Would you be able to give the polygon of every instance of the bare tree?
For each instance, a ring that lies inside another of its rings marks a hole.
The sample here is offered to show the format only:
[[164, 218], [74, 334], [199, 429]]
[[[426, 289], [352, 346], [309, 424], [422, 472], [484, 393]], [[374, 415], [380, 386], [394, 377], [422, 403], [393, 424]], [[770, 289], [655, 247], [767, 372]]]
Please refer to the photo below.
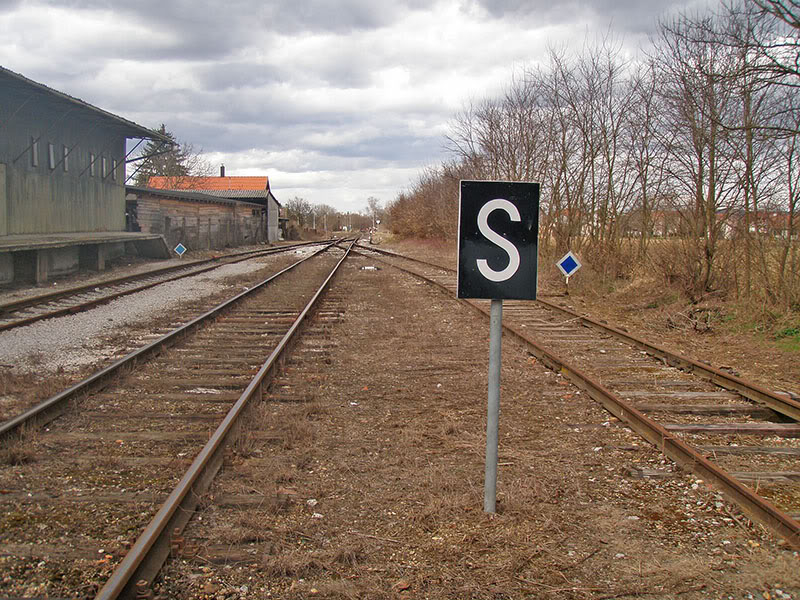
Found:
[[372, 222], [373, 229], [376, 225], [376, 223], [380, 220], [381, 214], [381, 207], [379, 199], [371, 196], [367, 198], [366, 214], [371, 218]]
[[574, 122], [570, 98], [576, 93], [570, 89], [575, 87], [573, 68], [563, 54], [551, 49], [549, 69], [542, 75], [548, 90], [548, 104], [551, 109], [551, 127], [553, 139], [549, 178], [552, 192], [543, 195], [550, 200], [545, 202], [543, 214], [539, 224], [544, 223], [545, 236], [542, 245], [546, 246], [552, 237], [556, 253], [571, 248], [579, 251], [584, 239], [583, 235], [586, 216], [584, 196], [589, 185], [590, 171], [586, 155], [591, 153], [591, 147], [587, 148], [583, 134]]
[[[711, 43], [739, 58], [740, 66], [732, 76], [739, 79], [746, 78], [750, 87], [755, 90], [769, 89], [774, 95], [776, 89], [784, 88], [795, 90], [795, 94], [786, 96], [781, 107], [782, 112], [791, 113], [800, 109], [800, 101], [796, 92], [800, 85], [800, 10], [796, 0], [727, 0], [710, 18], [703, 21], [697, 20], [692, 34], [696, 39]], [[757, 126], [774, 135], [791, 135], [796, 132], [783, 129], [787, 123], [764, 122]], [[735, 123], [723, 125], [734, 127], [743, 126]]]
[[316, 220], [316, 229], [322, 228], [327, 232], [334, 224], [337, 213], [335, 209], [331, 206], [326, 204], [317, 204], [312, 207], [312, 213]]
[[[784, 158], [786, 167], [786, 188], [788, 200], [787, 230], [784, 239], [784, 246], [781, 255], [779, 276], [785, 290], [784, 297], [786, 309], [791, 308], [795, 310], [800, 306], [800, 259], [797, 240], [800, 239], [800, 134], [786, 141], [782, 154]], [[795, 113], [795, 128], [800, 131], [800, 121]]]
[[162, 123], [158, 131], [172, 140], [172, 145], [154, 141], [149, 141], [145, 146], [139, 156], [140, 161], [138, 165], [130, 176], [134, 180], [134, 185], [143, 187], [147, 186], [151, 176], [163, 176], [174, 178], [177, 186], [179, 179], [185, 176], [209, 176], [212, 169], [210, 163], [204, 159], [201, 150], [195, 150], [192, 144], [178, 142], [173, 134]]
[[[639, 238], [638, 258], [645, 259], [650, 238], [655, 232], [654, 211], [661, 209], [661, 214], [666, 207], [664, 199], [666, 178], [666, 163], [664, 159], [663, 146], [659, 145], [656, 129], [658, 125], [658, 117], [662, 109], [657, 92], [657, 80], [652, 61], [647, 61], [633, 74], [630, 82], [632, 99], [627, 114], [627, 147], [635, 174], [635, 187], [638, 193], [638, 201], [632, 208], [628, 222], [628, 231]], [[663, 218], [659, 220], [663, 231]]]
[[[798, 134], [797, 125], [792, 116], [797, 114], [796, 89], [787, 83], [786, 73], [779, 74], [765, 57], [762, 40], [774, 35], [772, 24], [765, 20], [765, 13], [755, 9], [751, 2], [737, 2], [726, 5], [716, 13], [700, 17], [683, 16], [662, 27], [660, 54], [667, 57], [661, 64], [661, 74], [668, 83], [658, 85], [663, 97], [668, 97], [678, 76], [683, 78], [684, 90], [695, 90], [670, 103], [665, 114], [674, 116], [678, 105], [691, 108], [696, 117], [690, 124], [703, 135], [694, 138], [695, 195], [704, 184], [704, 219], [696, 201], [693, 210], [680, 209], [695, 224], [693, 240], [703, 239], [703, 247], [691, 252], [688, 237], [684, 244], [687, 262], [700, 258], [708, 271], [715, 262], [727, 259], [732, 284], [725, 284], [744, 297], [763, 296], [771, 304], [786, 296], [775, 276], [783, 271], [775, 266], [774, 253], [775, 242], [771, 224], [790, 202], [780, 156]], [[671, 137], [668, 150], [671, 180], [674, 185], [686, 180], [672, 167], [689, 154], [681, 143], [681, 130], [674, 118], [665, 130]], [[721, 284], [718, 272], [696, 288], [696, 295]], [[735, 244], [728, 245], [724, 254], [718, 253], [722, 236], [735, 238]], [[705, 171], [701, 180], [698, 150], [702, 152]], [[712, 195], [718, 199], [714, 203], [715, 219], [711, 221]], [[698, 285], [703, 277], [698, 275], [694, 278]], [[778, 139], [788, 139], [788, 144], [779, 143]]]
[[659, 80], [658, 90], [664, 104], [660, 132], [668, 157], [667, 169], [675, 205], [686, 227], [684, 258], [686, 290], [694, 299], [699, 299], [716, 285], [719, 246], [727, 220], [736, 204], [738, 187], [731, 157], [725, 153], [726, 136], [730, 133], [721, 124], [729, 121], [736, 96], [731, 82], [730, 73], [735, 67], [731, 53], [705, 36], [703, 32], [714, 30], [709, 16], [693, 18], [683, 15], [661, 25], [653, 57]]
[[296, 221], [301, 228], [307, 225], [313, 213], [312, 205], [305, 199], [296, 196], [286, 202], [285, 206], [286, 206], [287, 217]]
[[754, 35], [749, 41], [755, 44], [766, 61], [766, 67], [779, 76], [789, 76], [789, 80], [782, 83], [796, 87], [800, 87], [800, 2], [796, 0], [748, 0], [759, 9], [761, 16], [769, 17], [769, 26], [753, 31]]
[[425, 238], [454, 239], [457, 231], [459, 180], [475, 177], [466, 162], [451, 162], [436, 168], [429, 168], [422, 172], [410, 189], [400, 193], [394, 201], [389, 204], [386, 210], [393, 232], [401, 235]]

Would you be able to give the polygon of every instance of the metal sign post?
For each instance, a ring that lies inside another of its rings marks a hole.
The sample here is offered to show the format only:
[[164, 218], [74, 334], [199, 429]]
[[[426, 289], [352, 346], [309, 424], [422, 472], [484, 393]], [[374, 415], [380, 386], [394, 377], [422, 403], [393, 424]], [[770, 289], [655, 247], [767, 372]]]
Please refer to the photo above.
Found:
[[569, 296], [569, 279], [582, 265], [578, 258], [569, 250], [556, 264], [556, 265], [565, 277], [566, 293]]
[[500, 390], [501, 366], [502, 314], [502, 299], [493, 299], [491, 303], [490, 322], [490, 345], [489, 360], [487, 418], [485, 464], [484, 511], [490, 513], [496, 513], [496, 490], [498, 459], [499, 434]]
[[538, 233], [539, 183], [476, 181], [462, 181], [459, 207], [458, 298], [491, 298], [490, 333], [484, 499], [484, 510], [488, 513], [496, 513], [496, 491], [498, 464], [501, 361], [502, 321], [502, 299], [536, 299]]

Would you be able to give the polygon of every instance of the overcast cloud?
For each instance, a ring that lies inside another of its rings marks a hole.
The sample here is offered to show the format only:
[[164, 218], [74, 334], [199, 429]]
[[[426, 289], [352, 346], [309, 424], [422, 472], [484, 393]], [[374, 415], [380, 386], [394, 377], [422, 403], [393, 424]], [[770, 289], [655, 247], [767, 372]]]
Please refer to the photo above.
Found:
[[571, 0], [554, 2], [550, 0], [227, 0], [218, 2], [142, 0], [128, 4], [112, 0], [0, 1], [0, 65], [153, 129], [164, 123], [180, 140], [202, 150], [215, 169], [224, 162], [227, 175], [267, 175], [280, 202], [298, 195], [314, 203], [327, 203], [342, 211], [363, 210], [370, 195], [389, 202], [426, 166], [442, 162], [448, 122], [469, 100], [491, 94], [508, 82], [515, 69], [544, 60], [549, 45], [580, 46], [584, 38], [612, 31], [631, 52], [646, 41], [660, 15], [698, 5], [702, 0]]

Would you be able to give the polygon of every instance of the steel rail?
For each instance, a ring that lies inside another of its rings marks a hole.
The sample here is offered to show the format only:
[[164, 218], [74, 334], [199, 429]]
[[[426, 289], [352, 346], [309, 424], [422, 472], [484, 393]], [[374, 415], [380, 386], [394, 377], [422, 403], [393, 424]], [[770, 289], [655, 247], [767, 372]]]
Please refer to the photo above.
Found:
[[719, 386], [737, 393], [757, 403], [766, 405], [771, 409], [796, 421], [800, 421], [800, 403], [789, 394], [785, 398], [754, 383], [746, 381], [740, 378], [693, 359], [664, 349], [640, 338], [611, 326], [602, 324], [588, 317], [583, 316], [544, 300], [538, 298], [538, 302], [551, 309], [579, 320], [582, 324], [601, 329], [621, 338], [672, 366], [691, 373], [698, 374]]
[[[634, 408], [582, 371], [529, 338], [523, 333], [508, 325], [503, 325], [504, 330], [518, 341], [531, 348], [535, 356], [551, 369], [563, 375], [601, 404], [616, 417], [627, 424], [637, 433], [660, 450], [682, 468], [713, 482], [752, 519], [786, 540], [791, 547], [800, 550], [800, 523], [757, 494], [684, 442]], [[423, 280], [451, 294], [452, 290], [445, 285], [408, 269], [387, 263], [396, 268]], [[471, 301], [459, 300], [485, 316], [490, 312]], [[449, 269], [421, 261], [415, 261], [445, 270]], [[380, 251], [397, 258], [408, 258], [396, 254]]]
[[147, 345], [131, 352], [115, 362], [65, 390], [43, 401], [21, 414], [0, 424], [0, 441], [19, 433], [25, 427], [37, 422], [39, 426], [50, 421], [58, 416], [68, 401], [88, 392], [98, 390], [123, 368], [135, 365], [138, 360], [146, 358], [181, 339], [203, 323], [217, 316], [240, 300], [267, 285], [272, 281], [306, 261], [327, 250], [337, 242], [329, 242], [321, 249], [289, 266], [249, 288]]
[[111, 301], [117, 298], [151, 288], [161, 284], [204, 273], [226, 265], [244, 261], [253, 258], [282, 252], [299, 247], [329, 242], [308, 242], [290, 246], [237, 253], [215, 258], [195, 261], [184, 264], [171, 266], [109, 280], [51, 292], [18, 300], [0, 305], [0, 317], [4, 314], [94, 290], [99, 287], [111, 287], [139, 280], [165, 275], [171, 272], [187, 269], [209, 263], [217, 263], [206, 267], [193, 270], [175, 276], [117, 292], [78, 304], [2, 324], [0, 324], [0, 331], [8, 330], [42, 320], [82, 311]]
[[[534, 349], [534, 354], [554, 370], [559, 372], [601, 404], [616, 417], [627, 424], [637, 433], [659, 449], [682, 468], [713, 482], [751, 518], [782, 537], [794, 548], [800, 550], [800, 523], [754, 492], [708, 459], [702, 454], [653, 421], [586, 374], [510, 326], [503, 326], [513, 337]], [[467, 303], [484, 314], [488, 314], [484, 309], [472, 303]]]
[[[672, 366], [699, 376], [708, 380], [722, 388], [734, 391], [756, 403], [762, 404], [779, 413], [796, 421], [800, 421], [800, 402], [794, 394], [789, 392], [784, 396], [755, 384], [696, 360], [668, 350], [612, 326], [603, 324], [589, 317], [580, 315], [570, 310], [539, 298], [537, 302], [552, 310], [557, 311], [581, 322], [583, 325], [596, 328], [613, 335], [633, 345]], [[365, 248], [370, 251], [396, 258], [408, 260], [453, 273], [453, 269], [379, 249]]]
[[355, 242], [353, 242], [275, 348], [200, 452], [173, 491], [96, 596], [96, 600], [109, 600], [135, 597], [137, 585], [142, 586], [142, 581], [151, 582], [169, 555], [171, 538], [180, 534], [192, 515], [201, 497], [212, 481], [222, 462], [225, 445], [237, 437], [239, 426], [239, 419], [254, 398], [260, 398], [265, 384], [279, 364], [280, 360], [335, 275]]

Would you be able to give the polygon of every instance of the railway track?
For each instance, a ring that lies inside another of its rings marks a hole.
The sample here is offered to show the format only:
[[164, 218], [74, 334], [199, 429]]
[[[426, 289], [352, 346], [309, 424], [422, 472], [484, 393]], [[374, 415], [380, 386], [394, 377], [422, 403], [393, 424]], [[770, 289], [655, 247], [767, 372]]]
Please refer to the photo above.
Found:
[[[111, 598], [136, 596], [138, 581], [151, 579], [159, 569], [221, 463], [224, 447], [234, 442], [253, 398], [258, 400], [303, 326], [347, 253], [331, 245], [131, 355], [1, 426], [4, 462], [0, 470], [0, 523], [3, 569], [0, 594]], [[62, 418], [49, 423], [57, 413]]]
[[161, 284], [200, 274], [227, 265], [263, 256], [289, 251], [320, 242], [306, 242], [273, 248], [234, 253], [211, 259], [199, 260], [99, 282], [59, 290], [0, 304], [0, 331], [8, 330], [42, 320], [84, 311], [126, 295], [145, 290]]
[[[504, 330], [528, 346], [534, 356], [572, 381], [624, 423], [662, 451], [684, 469], [712, 482], [750, 517], [783, 538], [795, 548], [800, 548], [800, 439], [800, 403], [792, 392], [773, 392], [692, 359], [669, 352], [617, 329], [604, 325], [543, 300], [533, 302], [504, 302]], [[359, 244], [358, 251], [413, 274], [455, 295], [456, 271]], [[471, 306], [488, 315], [488, 301], [468, 301]], [[639, 472], [632, 475], [642, 477], [660, 477], [658, 472]]]
[[[246, 294], [237, 304], [209, 312], [203, 324], [194, 322], [116, 368], [129, 374], [97, 381], [61, 397], [60, 402], [79, 406], [42, 431], [22, 422], [5, 429], [4, 464], [0, 469], [0, 595], [64, 597], [153, 597], [152, 581], [164, 560], [173, 557], [155, 590], [163, 597], [214, 597], [234, 590], [233, 597], [257, 597], [266, 588], [274, 595], [313, 593], [312, 586], [293, 588], [299, 573], [333, 569], [331, 589], [335, 589], [338, 572], [365, 577], [362, 539], [371, 539], [382, 555], [368, 570], [380, 573], [395, 560], [402, 569], [415, 569], [411, 556], [394, 557], [407, 516], [392, 517], [400, 531], [383, 533], [369, 528], [357, 520], [377, 507], [357, 505], [343, 531], [312, 527], [348, 495], [330, 480], [321, 510], [294, 489], [289, 471], [325, 472], [341, 460], [347, 465], [346, 489], [352, 496], [373, 477], [368, 463], [392, 442], [400, 464], [408, 420], [419, 409], [411, 406], [392, 431], [375, 424], [375, 438], [364, 455], [364, 441], [337, 439], [339, 428], [327, 435], [345, 453], [325, 466], [302, 447], [315, 441], [307, 423], [328, 428], [330, 406], [314, 401], [333, 381], [348, 375], [327, 372], [338, 343], [334, 333], [349, 303], [365, 294], [381, 294], [380, 288], [354, 289], [352, 283], [321, 296], [309, 279], [331, 281], [324, 268], [317, 275], [309, 261], [282, 275], [260, 300]], [[510, 335], [547, 341], [546, 348], [524, 341], [530, 352], [598, 399], [599, 389], [628, 390], [626, 400], [639, 403], [640, 413], [687, 416], [687, 421], [718, 419], [720, 413], [743, 415], [744, 402], [667, 365], [664, 356], [652, 361], [637, 344], [620, 342], [610, 331], [595, 337], [580, 317], [547, 310], [531, 313], [523, 303], [508, 303], [505, 308]], [[707, 441], [705, 455], [720, 461], [727, 456], [796, 460], [791, 438], [761, 440], [750, 435]], [[322, 302], [281, 372], [268, 388], [267, 381], [286, 341], [275, 342], [303, 305], [287, 305], [289, 296], [312, 294]], [[791, 469], [778, 471], [770, 461], [766, 469], [732, 469], [744, 481], [756, 471], [759, 491], [778, 490], [792, 501]], [[383, 254], [381, 258], [452, 291], [453, 273], [444, 268]], [[447, 359], [434, 370], [453, 378], [477, 368], [474, 356]], [[602, 384], [569, 366], [568, 362], [599, 356], [611, 363], [594, 375]], [[392, 497], [403, 507], [412, 482], [391, 481]], [[673, 442], [691, 434], [670, 431], [658, 446], [671, 455]], [[640, 468], [629, 478], [671, 477], [670, 472]], [[350, 268], [364, 280], [374, 271], [363, 259]], [[751, 422], [775, 412], [750, 405], [747, 417]], [[362, 400], [336, 396], [335, 401], [355, 411]], [[424, 352], [417, 363], [397, 361], [411, 372], [426, 366]], [[740, 448], [753, 447], [751, 454], [728, 454], [713, 448]], [[325, 262], [338, 264], [345, 253], [333, 249]], [[390, 414], [380, 407], [371, 417], [386, 421]], [[771, 496], [785, 512], [793, 512], [782, 498]], [[244, 421], [225, 413], [232, 403]], [[360, 248], [373, 262], [379, 256], [370, 248]], [[279, 519], [288, 525], [286, 530], [267, 524]], [[210, 483], [224, 459], [223, 476]], [[454, 396], [449, 401], [462, 412], [462, 402]], [[714, 481], [714, 473], [700, 472], [705, 480]], [[33, 418], [50, 419], [49, 409]], [[439, 435], [454, 435], [448, 424]], [[285, 293], [278, 282], [287, 278]], [[635, 375], [646, 364], [642, 379]], [[552, 345], [560, 342], [560, 357]], [[595, 550], [580, 560], [592, 560]], [[416, 417], [428, 422], [427, 412]], [[421, 518], [416, 508], [410, 518]]]
[[[240, 438], [241, 442], [227, 452], [224, 471], [216, 480], [174, 547], [172, 560], [166, 565], [156, 588], [161, 597], [190, 597], [190, 590], [198, 588], [206, 593], [223, 592], [214, 584], [193, 582], [191, 574], [202, 568], [206, 581], [215, 570], [220, 574], [232, 565], [252, 565], [254, 573], [264, 570], [259, 564], [266, 541], [267, 553], [280, 553], [279, 542], [269, 543], [277, 516], [287, 511], [292, 504], [304, 503], [313, 519], [322, 517], [315, 508], [315, 502], [303, 502], [290, 482], [291, 476], [278, 466], [291, 451], [302, 452], [303, 447], [312, 444], [314, 436], [311, 423], [324, 421], [330, 407], [316, 398], [326, 383], [336, 378], [329, 365], [338, 348], [338, 337], [331, 332], [340, 322], [352, 295], [334, 289], [324, 297], [317, 313], [288, 359], [281, 374], [275, 378]], [[280, 577], [275, 577], [273, 598], [288, 593]], [[250, 584], [257, 596], [263, 596], [257, 592], [252, 579]], [[282, 484], [271, 483], [282, 478], [288, 480]], [[331, 553], [343, 552], [338, 548]]]

